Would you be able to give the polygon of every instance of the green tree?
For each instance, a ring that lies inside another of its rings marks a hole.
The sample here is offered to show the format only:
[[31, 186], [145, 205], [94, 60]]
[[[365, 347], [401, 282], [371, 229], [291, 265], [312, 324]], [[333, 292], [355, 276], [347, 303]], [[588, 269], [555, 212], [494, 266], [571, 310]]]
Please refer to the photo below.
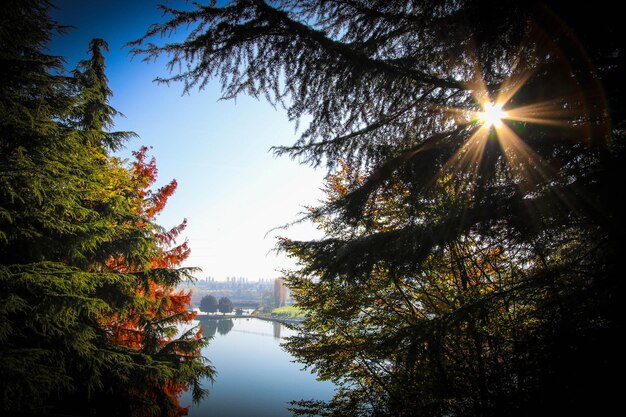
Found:
[[224, 314], [229, 313], [233, 311], [233, 305], [230, 299], [226, 297], [221, 297], [218, 302], [218, 310]]
[[[319, 1], [239, 1], [182, 11], [164, 8], [173, 18], [152, 28], [134, 50], [149, 60], [167, 51], [172, 69], [186, 69], [160, 81], [182, 81], [186, 91], [215, 77], [221, 79], [225, 99], [246, 93], [286, 106], [291, 119], [311, 120], [296, 144], [275, 150], [314, 165], [326, 164], [333, 174], [343, 161], [353, 172], [340, 180], [346, 188], [310, 214], [328, 233], [325, 239], [308, 242], [281, 241], [282, 248], [299, 260], [301, 268], [288, 275], [296, 299], [309, 313], [301, 335], [291, 339], [287, 347], [320, 375], [342, 386], [329, 404], [302, 402], [300, 412], [315, 411], [335, 415], [403, 415], [462, 416], [604, 413], [617, 404], [618, 394], [611, 380], [620, 377], [624, 362], [614, 337], [623, 329], [623, 284], [618, 267], [620, 242], [624, 235], [624, 189], [616, 178], [623, 177], [624, 151], [623, 61], [619, 17], [598, 6], [583, 16], [570, 7], [546, 6], [540, 2], [430, 1], [419, 2]], [[184, 43], [147, 44], [154, 35], [167, 35], [180, 25], [197, 25]]]
[[[182, 410], [174, 397], [186, 386], [193, 389], [196, 400], [204, 393], [199, 381], [213, 372], [198, 352], [207, 342], [193, 329], [176, 339], [176, 324], [189, 320], [184, 296], [172, 296], [166, 291], [188, 275], [188, 271], [154, 266], [154, 262], [164, 257], [164, 246], [158, 235], [169, 236], [141, 209], [145, 195], [138, 194], [132, 168], [107, 154], [131, 134], [108, 132], [114, 112], [108, 105], [109, 91], [106, 85], [101, 49], [107, 47], [103, 41], [92, 41], [90, 58], [82, 62], [72, 78], [65, 75], [61, 59], [42, 53], [57, 24], [48, 18], [48, 1], [19, 1], [4, 6], [0, 12], [0, 63], [2, 75], [0, 94], [0, 248], [0, 408], [5, 412], [32, 414], [60, 413], [65, 414], [178, 415]], [[144, 343], [138, 347], [117, 339], [111, 323], [136, 319], [138, 311], [144, 322], [136, 329]], [[121, 259], [133, 267], [123, 270], [111, 268], [111, 259]], [[146, 297], [152, 288], [160, 288], [167, 297]]]
[[207, 312], [210, 313], [214, 313], [218, 311], [218, 302], [216, 298], [212, 295], [206, 295], [201, 299], [200, 303], [200, 307], [201, 311]]
[[110, 304], [95, 294], [105, 291], [125, 305], [132, 292], [126, 278], [112, 274], [94, 274], [79, 268], [87, 265], [98, 244], [111, 238], [106, 219], [101, 221], [93, 205], [105, 202], [100, 194], [107, 184], [108, 171], [101, 172], [104, 153], [99, 147], [83, 145], [79, 134], [66, 123], [74, 98], [66, 78], [57, 74], [62, 71], [61, 59], [40, 52], [58, 26], [47, 17], [47, 3], [34, 1], [4, 6], [1, 12], [2, 36], [0, 40], [2, 79], [0, 98], [2, 104], [0, 140], [0, 289], [2, 324], [0, 335], [1, 364], [0, 391], [1, 408], [6, 411], [41, 407], [58, 391], [66, 393], [80, 385], [87, 393], [95, 392], [102, 383], [98, 375], [101, 368], [115, 361], [122, 353], [115, 349], [103, 349], [104, 335], [96, 322], [110, 311]]
[[114, 125], [113, 118], [122, 114], [109, 105], [109, 100], [113, 93], [109, 88], [105, 70], [105, 59], [102, 51], [108, 51], [108, 43], [102, 39], [93, 39], [89, 45], [88, 51], [90, 58], [86, 60], [82, 60], [74, 71], [73, 76], [76, 83], [77, 93], [77, 100], [73, 109], [76, 126], [83, 134], [86, 141], [99, 145], [103, 145], [112, 150], [119, 150], [127, 140], [135, 136], [134, 132], [113, 132], [109, 131]]

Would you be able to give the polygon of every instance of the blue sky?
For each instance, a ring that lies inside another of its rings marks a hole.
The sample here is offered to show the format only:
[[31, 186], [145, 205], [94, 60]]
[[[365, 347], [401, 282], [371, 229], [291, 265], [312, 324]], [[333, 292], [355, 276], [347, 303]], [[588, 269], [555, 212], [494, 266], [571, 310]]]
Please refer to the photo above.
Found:
[[[198, 277], [211, 276], [221, 280], [229, 276], [243, 276], [251, 279], [278, 277], [280, 269], [293, 266], [291, 260], [272, 252], [278, 235], [301, 239], [320, 237], [311, 225], [300, 225], [266, 235], [271, 229], [297, 219], [304, 205], [314, 205], [323, 197], [320, 190], [325, 172], [301, 165], [285, 157], [276, 158], [268, 151], [272, 145], [292, 144], [298, 138], [294, 123], [289, 122], [283, 110], [274, 108], [266, 102], [243, 96], [234, 101], [219, 101], [220, 93], [218, 82], [213, 82], [206, 89], [183, 96], [181, 84], [159, 85], [152, 81], [155, 77], [167, 75], [165, 56], [155, 63], [145, 63], [137, 58], [131, 59], [126, 43], [143, 35], [150, 24], [163, 19], [156, 6], [160, 1], [78, 0], [52, 0], [57, 7], [51, 14], [59, 23], [76, 27], [61, 37], [56, 37], [50, 45], [50, 53], [66, 57], [67, 69], [73, 68], [78, 61], [85, 58], [88, 44], [92, 38], [103, 38], [109, 43], [110, 51], [106, 55], [108, 82], [114, 94], [110, 103], [127, 117], [116, 120], [116, 130], [133, 130], [141, 137], [128, 143], [121, 155], [126, 156], [143, 145], [151, 146], [159, 169], [159, 186], [176, 177], [179, 187], [158, 221], [164, 226], [172, 227], [187, 217], [189, 224], [185, 234], [188, 239], [193, 253], [184, 266], [197, 266], [204, 270]], [[184, 2], [168, 1], [171, 6], [185, 6]]]

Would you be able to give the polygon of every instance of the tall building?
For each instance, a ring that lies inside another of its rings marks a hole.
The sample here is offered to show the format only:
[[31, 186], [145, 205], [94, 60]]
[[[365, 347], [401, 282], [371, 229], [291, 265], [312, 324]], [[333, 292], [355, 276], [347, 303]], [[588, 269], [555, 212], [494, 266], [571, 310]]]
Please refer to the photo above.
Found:
[[283, 279], [277, 278], [274, 282], [274, 303], [276, 307], [284, 306], [287, 298], [288, 289], [285, 284]]

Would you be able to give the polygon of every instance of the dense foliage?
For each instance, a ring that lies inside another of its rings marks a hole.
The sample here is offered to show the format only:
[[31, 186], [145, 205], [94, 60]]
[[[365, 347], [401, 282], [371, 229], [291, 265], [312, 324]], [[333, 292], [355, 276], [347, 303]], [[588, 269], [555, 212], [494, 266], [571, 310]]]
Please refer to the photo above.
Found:
[[[398, 1], [338, 0], [277, 1], [242, 0], [181, 11], [164, 8], [172, 20], [154, 27], [137, 44], [136, 52], [150, 59], [167, 52], [172, 70], [182, 70], [161, 81], [183, 81], [187, 90], [219, 77], [226, 99], [245, 92], [285, 106], [291, 118], [311, 120], [297, 143], [276, 151], [315, 165], [325, 163], [330, 170], [327, 202], [310, 213], [327, 234], [325, 239], [308, 242], [282, 241], [280, 246], [298, 259], [302, 269], [290, 273], [289, 281], [298, 302], [308, 313], [302, 332], [287, 343], [288, 349], [322, 376], [341, 386], [331, 403], [299, 402], [295, 411], [337, 415], [507, 416], [605, 414], [620, 398], [616, 384], [623, 374], [623, 356], [616, 338], [623, 330], [624, 283], [618, 268], [624, 232], [624, 81], [624, 55], [620, 17], [608, 10], [590, 5], [583, 14], [572, 5], [562, 7], [534, 2], [455, 0]], [[184, 42], [157, 44], [148, 40], [189, 24], [193, 30]], [[504, 121], [483, 113], [495, 105]]]
[[207, 313], [214, 313], [218, 311], [218, 300], [212, 295], [206, 295], [201, 299], [200, 304], [200, 310]]
[[218, 302], [218, 310], [222, 313], [224, 314], [229, 313], [233, 311], [233, 304], [231, 300], [229, 298], [225, 297], [221, 297]]
[[212, 376], [213, 370], [199, 354], [206, 341], [196, 328], [178, 336], [178, 325], [189, 324], [192, 317], [187, 311], [190, 294], [174, 293], [174, 287], [189, 276], [189, 270], [176, 268], [188, 254], [187, 244], [176, 245], [175, 239], [186, 223], [168, 232], [153, 221], [177, 185], [173, 182], [155, 192], [149, 189], [156, 179], [156, 161], [146, 161], [146, 149], [140, 149], [132, 166], [110, 155], [133, 133], [110, 131], [116, 111], [107, 104], [111, 94], [106, 81], [103, 51], [108, 47], [103, 40], [91, 41], [88, 59], [81, 62], [73, 73], [67, 75], [60, 58], [43, 53], [52, 33], [61, 28], [48, 17], [48, 1], [9, 1], [0, 11], [0, 410], [17, 414], [110, 415], [179, 415], [184, 412], [176, 399], [182, 390], [192, 387], [195, 400], [203, 395], [199, 379]]

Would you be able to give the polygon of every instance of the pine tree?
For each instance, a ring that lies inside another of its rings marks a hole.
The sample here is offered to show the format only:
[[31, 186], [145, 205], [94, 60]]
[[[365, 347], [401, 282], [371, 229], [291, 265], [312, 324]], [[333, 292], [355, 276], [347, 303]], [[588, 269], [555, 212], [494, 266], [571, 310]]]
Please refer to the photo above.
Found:
[[[207, 393], [200, 385], [201, 377], [212, 378], [213, 370], [199, 354], [208, 341], [201, 336], [201, 330], [189, 325], [196, 314], [187, 311], [191, 298], [191, 292], [175, 291], [175, 287], [184, 280], [192, 278], [193, 268], [180, 268], [181, 263], [191, 254], [187, 241], [176, 245], [176, 240], [187, 225], [186, 220], [169, 230], [165, 230], [154, 222], [178, 186], [175, 179], [156, 190], [150, 189], [156, 181], [158, 172], [155, 158], [148, 159], [146, 146], [133, 153], [135, 160], [129, 168], [115, 157], [107, 160], [116, 176], [111, 188], [123, 195], [127, 216], [116, 218], [117, 229], [124, 230], [111, 240], [112, 245], [103, 245], [105, 259], [96, 258], [95, 269], [133, 275], [135, 283], [132, 305], [104, 319], [101, 323], [111, 342], [130, 348], [164, 367], [164, 372], [155, 373], [140, 367], [134, 378], [142, 380], [138, 387], [130, 388], [123, 385], [117, 395], [127, 398], [130, 408], [123, 412], [143, 415], [157, 412], [162, 415], [175, 416], [186, 414], [187, 409], [180, 406], [178, 398], [182, 392], [191, 387], [194, 400], [198, 400]], [[134, 136], [133, 132], [108, 132], [113, 125], [113, 117], [119, 113], [107, 104], [112, 93], [108, 87], [102, 51], [109, 49], [105, 40], [95, 39], [89, 45], [90, 58], [81, 62], [74, 72], [80, 99], [78, 109], [77, 125], [88, 143], [96, 142], [103, 148], [116, 149], [127, 138]], [[188, 325], [183, 335], [178, 335], [180, 325]], [[135, 236], [140, 236], [143, 241], [137, 241]]]
[[[302, 335], [289, 341], [289, 349], [321, 375], [342, 385], [335, 399], [327, 404], [302, 402], [300, 412], [321, 411], [336, 415], [522, 415], [603, 413], [620, 398], [610, 380], [620, 377], [624, 363], [614, 338], [622, 331], [623, 282], [618, 271], [618, 251], [624, 231], [622, 172], [624, 152], [623, 58], [619, 18], [598, 6], [582, 16], [572, 8], [549, 6], [536, 2], [434, 1], [408, 2], [243, 0], [182, 11], [164, 8], [172, 20], [155, 26], [134, 46], [148, 61], [163, 53], [169, 54], [171, 69], [182, 71], [160, 81], [182, 81], [186, 91], [220, 78], [225, 99], [248, 93], [285, 106], [291, 119], [311, 120], [296, 144], [275, 151], [314, 165], [326, 164], [332, 174], [344, 163], [354, 172], [338, 182], [346, 189], [310, 214], [326, 229], [327, 239], [308, 242], [282, 241], [282, 247], [300, 260], [301, 269], [289, 275], [296, 299], [309, 313]], [[185, 42], [157, 44], [148, 41], [186, 24], [194, 28]]]
[[[160, 405], [162, 415], [178, 416], [186, 414], [187, 409], [180, 406], [178, 399], [183, 392], [191, 387], [194, 399], [198, 400], [204, 396], [206, 391], [200, 385], [201, 377], [212, 378], [213, 370], [200, 355], [201, 349], [207, 345], [207, 339], [202, 337], [202, 330], [189, 326], [196, 314], [188, 311], [191, 301], [191, 291], [176, 291], [175, 287], [185, 279], [192, 279], [193, 268], [180, 268], [180, 264], [189, 256], [190, 250], [186, 241], [177, 245], [176, 240], [187, 224], [186, 220], [169, 230], [164, 230], [152, 222], [165, 207], [169, 198], [176, 189], [178, 183], [174, 180], [155, 191], [150, 188], [157, 179], [156, 158], [147, 159], [148, 148], [144, 147], [134, 153], [135, 159], [130, 170], [126, 171], [131, 183], [131, 194], [126, 196], [132, 203], [132, 210], [143, 220], [133, 225], [135, 229], [144, 231], [153, 237], [150, 262], [143, 265], [126, 258], [123, 252], [112, 255], [105, 262], [106, 267], [112, 271], [134, 274], [139, 280], [135, 289], [135, 301], [132, 308], [108, 318], [103, 324], [112, 342], [128, 347], [173, 366], [164, 380], [155, 380], [147, 373], [147, 378], [141, 385], [142, 389], [136, 388], [130, 392], [131, 399], [138, 403], [145, 402], [146, 397]], [[191, 328], [181, 335], [177, 335], [181, 324]]]
[[[49, 2], [23, 1], [1, 8], [0, 44], [2, 67], [0, 142], [0, 304], [0, 409], [4, 412], [43, 415], [49, 413], [111, 415], [179, 415], [185, 411], [178, 406], [177, 395], [190, 386], [196, 399], [204, 393], [199, 381], [213, 372], [199, 353], [206, 342], [195, 328], [176, 338], [176, 324], [189, 322], [189, 294], [173, 293], [173, 287], [188, 274], [185, 269], [173, 269], [189, 253], [186, 243], [176, 246], [174, 240], [184, 225], [166, 232], [152, 221], [175, 188], [175, 182], [152, 194], [133, 177], [135, 170], [107, 154], [131, 134], [109, 132], [115, 110], [108, 106], [109, 95], [101, 50], [107, 44], [98, 40], [92, 42], [90, 59], [82, 62], [72, 77], [66, 76], [60, 58], [42, 54], [52, 31], [60, 28], [47, 16]], [[110, 323], [116, 320], [132, 321], [139, 315], [142, 346], [134, 346], [117, 339]], [[110, 266], [111, 261], [121, 259], [133, 267], [123, 271]]]
[[88, 51], [90, 58], [86, 60], [82, 60], [74, 71], [74, 78], [76, 82], [77, 92], [79, 99], [74, 107], [76, 126], [85, 136], [86, 141], [114, 150], [118, 150], [129, 139], [137, 135], [132, 132], [113, 132], [107, 131], [113, 127], [113, 121], [114, 117], [123, 115], [109, 105], [109, 100], [112, 95], [105, 72], [105, 59], [102, 51], [108, 51], [108, 43], [102, 39], [94, 39], [90, 42]]
[[61, 59], [41, 53], [52, 32], [60, 28], [47, 17], [47, 2], [25, 1], [2, 7], [1, 68], [2, 74], [0, 138], [0, 277], [2, 328], [0, 335], [0, 398], [2, 410], [36, 409], [46, 404], [52, 396], [72, 389], [78, 376], [87, 393], [97, 389], [101, 382], [94, 371], [107, 361], [112, 363], [118, 353], [97, 348], [103, 336], [95, 322], [111, 308], [105, 301], [94, 296], [97, 291], [108, 291], [124, 298], [128, 293], [128, 285], [122, 277], [105, 274], [96, 276], [76, 267], [85, 262], [92, 248], [107, 237], [88, 201], [95, 200], [107, 181], [98, 173], [103, 155], [99, 150], [82, 147], [79, 136], [65, 121], [74, 102], [66, 77], [57, 74], [62, 71]]

